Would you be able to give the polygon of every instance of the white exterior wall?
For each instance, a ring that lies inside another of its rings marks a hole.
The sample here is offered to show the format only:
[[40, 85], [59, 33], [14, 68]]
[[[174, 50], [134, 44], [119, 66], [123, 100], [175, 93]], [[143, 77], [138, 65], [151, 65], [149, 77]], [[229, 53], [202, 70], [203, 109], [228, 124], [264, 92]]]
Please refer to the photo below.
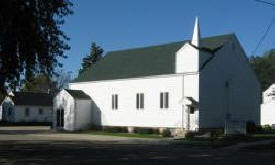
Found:
[[[244, 52], [235, 38], [231, 38], [233, 39], [225, 43], [223, 48], [217, 52], [215, 59], [214, 57], [201, 72], [200, 81], [200, 128], [222, 127], [224, 126], [226, 114], [230, 114], [231, 118], [236, 118], [244, 120], [252, 120], [258, 125], [260, 121], [260, 86], [257, 79], [246, 60]], [[227, 89], [225, 84], [227, 80], [229, 83], [229, 88]]]
[[185, 43], [183, 47], [179, 50], [176, 53], [176, 58], [175, 73], [189, 73], [198, 72], [199, 64], [199, 51], [191, 46], [190, 47], [189, 43]]
[[275, 100], [273, 100], [269, 102], [261, 105], [261, 125], [271, 125], [269, 126], [275, 125]]
[[0, 121], [2, 121], [2, 116], [3, 118], [2, 113], [2, 104], [0, 104]]
[[[21, 105], [14, 105], [14, 104], [10, 97], [6, 97], [4, 101], [3, 102], [3, 109], [1, 110], [5, 110], [5, 115], [2, 111], [2, 116], [6, 116], [4, 120], [10, 122], [51, 122], [52, 120], [52, 106], [37, 106], [31, 105], [27, 106]], [[27, 116], [25, 115], [25, 111], [28, 107], [29, 111], [29, 116]], [[41, 114], [39, 114], [39, 110], [40, 108], [43, 109], [43, 113]], [[11, 115], [8, 114], [8, 109], [10, 109], [11, 107]]]
[[[17, 105], [14, 107], [14, 111], [13, 113], [14, 117], [13, 122], [51, 122], [52, 120], [52, 107], [50, 106], [21, 106]], [[25, 115], [25, 111], [28, 107], [29, 111], [29, 115], [27, 116]], [[43, 114], [39, 114], [39, 110], [40, 108], [43, 109]]]
[[267, 90], [263, 92], [263, 104], [261, 106], [261, 125], [269, 125], [271, 126], [275, 124], [275, 84], [272, 84]]
[[91, 100], [83, 100], [77, 99], [75, 103], [76, 103], [75, 107], [76, 107], [75, 111], [76, 115], [76, 118], [75, 129], [82, 129], [91, 128], [92, 124], [91, 122], [92, 118], [92, 111]]
[[75, 110], [75, 102], [74, 98], [70, 95], [64, 90], [62, 90], [59, 94], [54, 97], [53, 104], [53, 118], [52, 122], [54, 130], [55, 129], [57, 124], [57, 109], [64, 109], [64, 125], [63, 129], [67, 130], [71, 130], [71, 131], [75, 130], [75, 123], [76, 117], [74, 112]]
[[[182, 127], [183, 123], [182, 106], [181, 101], [183, 97], [183, 75], [168, 75], [164, 76], [158, 76], [139, 78], [120, 80], [100, 81], [96, 82], [70, 83], [70, 89], [84, 90], [93, 100], [93, 121], [95, 125], [112, 126], [126, 126], [149, 127], [169, 127], [173, 128], [178, 127]], [[169, 92], [169, 109], [160, 109], [160, 92]], [[136, 93], [144, 93], [144, 109], [136, 110]], [[112, 110], [112, 94], [118, 94], [118, 110]]]
[[[183, 91], [184, 97], [191, 97], [198, 102], [199, 102], [199, 80], [200, 74], [198, 73], [194, 73], [192, 74], [184, 75], [184, 89]], [[184, 128], [186, 128], [190, 130], [195, 130], [199, 128], [199, 110], [198, 108], [195, 112], [195, 114], [190, 114], [187, 106], [183, 105], [184, 107], [184, 115], [183, 113], [184, 119]]]

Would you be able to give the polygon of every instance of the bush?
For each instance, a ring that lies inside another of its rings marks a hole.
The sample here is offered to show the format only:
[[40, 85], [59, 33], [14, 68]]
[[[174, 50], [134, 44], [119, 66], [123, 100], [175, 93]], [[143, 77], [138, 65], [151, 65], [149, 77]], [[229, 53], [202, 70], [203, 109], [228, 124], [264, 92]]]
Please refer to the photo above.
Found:
[[153, 132], [151, 133], [159, 135], [160, 133], [159, 129], [157, 128], [153, 129]]
[[185, 135], [185, 139], [189, 140], [190, 139], [194, 138], [195, 134], [194, 132], [187, 132]]
[[161, 135], [163, 136], [161, 137], [171, 137], [171, 131], [169, 129], [165, 129], [163, 130]]
[[270, 125], [264, 125], [263, 128], [262, 128], [264, 133], [272, 133], [272, 129]]
[[153, 134], [153, 129], [151, 128], [136, 128], [135, 131], [135, 133], [142, 134]]
[[256, 124], [255, 125], [254, 121], [247, 121], [246, 124], [246, 130], [248, 134], [255, 134], [257, 129]]
[[107, 127], [103, 129], [105, 131], [103, 132], [114, 133], [127, 133], [127, 128], [123, 127]]

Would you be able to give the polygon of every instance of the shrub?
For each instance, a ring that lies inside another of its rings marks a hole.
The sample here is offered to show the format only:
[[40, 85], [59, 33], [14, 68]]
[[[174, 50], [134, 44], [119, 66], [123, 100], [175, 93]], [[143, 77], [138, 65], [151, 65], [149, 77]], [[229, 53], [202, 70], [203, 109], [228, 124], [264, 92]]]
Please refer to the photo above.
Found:
[[160, 133], [159, 129], [157, 128], [153, 129], [153, 132], [151, 133], [159, 135]]
[[255, 125], [254, 121], [247, 121], [246, 124], [246, 130], [248, 134], [252, 134], [256, 133], [257, 128], [256, 127], [256, 123]]
[[264, 133], [272, 133], [272, 129], [270, 125], [264, 125], [263, 128], [262, 128]]
[[126, 133], [127, 132], [127, 128], [123, 127], [107, 127], [103, 129], [105, 131], [103, 132], [114, 133]]
[[161, 137], [171, 137], [171, 131], [169, 129], [165, 129], [163, 130], [161, 135], [163, 136]]
[[189, 140], [190, 139], [194, 138], [195, 134], [194, 132], [187, 132], [185, 135], [185, 139]]
[[153, 129], [151, 128], [136, 128], [135, 131], [135, 133], [142, 134], [152, 134], [153, 133]]

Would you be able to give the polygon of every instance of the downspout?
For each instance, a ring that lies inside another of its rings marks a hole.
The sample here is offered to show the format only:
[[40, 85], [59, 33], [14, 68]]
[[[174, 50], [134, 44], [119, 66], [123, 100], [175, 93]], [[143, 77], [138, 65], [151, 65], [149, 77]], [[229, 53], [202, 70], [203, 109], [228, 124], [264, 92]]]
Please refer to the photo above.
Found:
[[182, 116], [181, 114], [182, 118], [182, 123], [181, 121], [182, 125], [182, 130], [184, 130], [184, 113], [185, 109], [184, 100], [185, 95], [184, 97], [184, 76], [183, 74], [183, 78], [182, 81], [183, 79], [182, 86], [182, 103], [183, 101], [182, 108]]
[[74, 101], [74, 130], [76, 129], [76, 125], [77, 121], [76, 123], [77, 117], [77, 102], [75, 98]]

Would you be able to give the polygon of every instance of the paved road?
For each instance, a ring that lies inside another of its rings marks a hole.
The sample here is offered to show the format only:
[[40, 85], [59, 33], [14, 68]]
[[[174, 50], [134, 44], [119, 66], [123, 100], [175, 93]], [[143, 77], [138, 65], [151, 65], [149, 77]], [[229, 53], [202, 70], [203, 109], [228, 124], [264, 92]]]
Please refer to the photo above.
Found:
[[0, 128], [0, 164], [108, 164], [180, 164], [194, 164], [213, 165], [218, 164], [233, 165], [274, 164], [275, 151], [267, 151], [263, 152], [242, 150], [234, 148], [223, 149], [225, 148], [216, 149], [201, 147], [189, 147], [181, 145], [154, 143], [156, 144], [136, 143], [122, 143], [129, 140], [128, 138], [93, 136], [83, 137], [73, 134], [61, 134], [51, 133], [47, 128], [18, 128], [9, 128]]

